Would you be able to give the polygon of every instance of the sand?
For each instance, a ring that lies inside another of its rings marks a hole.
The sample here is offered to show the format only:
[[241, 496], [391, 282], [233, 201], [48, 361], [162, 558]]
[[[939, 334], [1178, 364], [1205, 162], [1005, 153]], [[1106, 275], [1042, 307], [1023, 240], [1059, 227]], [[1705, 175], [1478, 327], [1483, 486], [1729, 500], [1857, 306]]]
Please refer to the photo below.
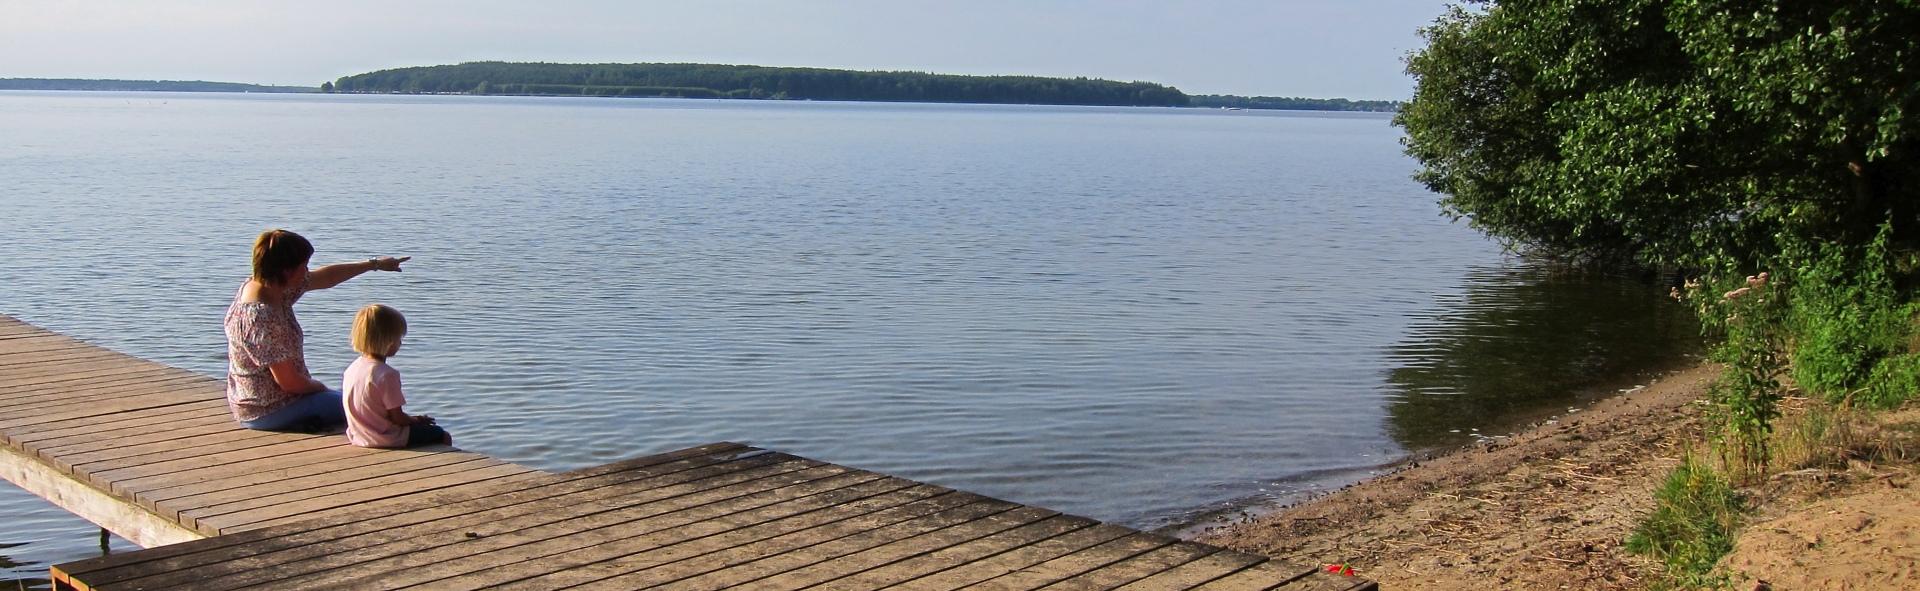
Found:
[[1651, 492], [1699, 437], [1700, 398], [1718, 368], [1700, 365], [1672, 373], [1637, 391], [1600, 401], [1588, 408], [1498, 442], [1479, 445], [1384, 475], [1305, 503], [1204, 533], [1202, 541], [1304, 563], [1345, 563], [1388, 589], [1638, 589], [1659, 567], [1620, 548], [1622, 541], [1653, 505]]
[[[1498, 442], [1474, 446], [1348, 487], [1319, 498], [1203, 532], [1199, 540], [1305, 564], [1344, 563], [1387, 589], [1641, 589], [1661, 578], [1660, 565], [1625, 551], [1622, 543], [1654, 506], [1653, 492], [1685, 454], [1706, 443], [1700, 430], [1705, 407], [1701, 399], [1719, 367], [1701, 365], [1674, 372], [1639, 390], [1618, 396]], [[1737, 589], [1920, 589], [1920, 487], [1915, 487], [1915, 462], [1882, 460], [1877, 463], [1855, 461], [1845, 468], [1792, 470], [1742, 490], [1756, 510], [1718, 571]], [[1893, 432], [1920, 431], [1920, 411], [1908, 410], [1879, 418]]]

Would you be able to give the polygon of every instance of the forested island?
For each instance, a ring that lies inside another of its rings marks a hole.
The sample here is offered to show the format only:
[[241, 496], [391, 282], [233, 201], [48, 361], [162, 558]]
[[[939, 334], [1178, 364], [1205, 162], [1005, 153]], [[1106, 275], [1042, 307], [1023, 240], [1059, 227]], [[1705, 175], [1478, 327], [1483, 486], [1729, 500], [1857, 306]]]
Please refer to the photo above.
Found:
[[1396, 112], [1402, 104], [1398, 101], [1370, 100], [1351, 100], [1343, 98], [1323, 99], [1296, 97], [1241, 96], [1231, 95], [1190, 95], [1190, 107], [1292, 110]]
[[1190, 99], [1177, 89], [1150, 82], [1123, 82], [1086, 78], [1053, 78], [1022, 76], [977, 76], [903, 72], [872, 72], [828, 69], [673, 63], [589, 64], [471, 62], [462, 64], [391, 69], [343, 77], [322, 89], [334, 92], [419, 93], [768, 99], [1141, 106], [1186, 106]]
[[315, 87], [275, 86], [225, 82], [191, 81], [92, 79], [6, 78], [0, 78], [0, 90], [87, 91], [152, 91], [175, 92], [244, 92], [299, 93], [316, 91]]
[[642, 63], [624, 64], [576, 64], [500, 62], [470, 62], [461, 64], [390, 69], [346, 76], [316, 87], [259, 85], [227, 82], [105, 79], [0, 78], [0, 90], [330, 93], [641, 97], [1065, 105], [1189, 107], [1251, 109], [1395, 112], [1399, 101], [1220, 95], [1189, 95], [1176, 88], [1152, 82], [1123, 82], [1085, 77], [981, 76], [902, 71], [872, 71], [739, 65]]
[[322, 91], [357, 93], [422, 93], [507, 95], [717, 98], [1127, 106], [1216, 107], [1267, 109], [1360, 111], [1392, 111], [1399, 105], [1395, 101], [1206, 95], [1190, 96], [1174, 87], [1148, 82], [1122, 82], [1085, 77], [981, 76], [895, 71], [870, 71], [705, 64], [584, 64], [472, 62], [455, 65], [398, 68], [348, 76], [322, 86]]

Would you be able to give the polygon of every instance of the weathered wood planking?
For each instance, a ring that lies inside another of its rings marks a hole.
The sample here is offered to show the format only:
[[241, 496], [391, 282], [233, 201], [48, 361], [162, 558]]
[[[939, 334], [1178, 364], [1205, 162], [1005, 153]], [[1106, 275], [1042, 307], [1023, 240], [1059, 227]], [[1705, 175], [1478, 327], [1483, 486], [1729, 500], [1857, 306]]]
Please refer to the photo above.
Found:
[[95, 347], [0, 315], [0, 475], [150, 549], [57, 565], [50, 572], [61, 589], [486, 589], [729, 589], [1373, 589], [1370, 582], [959, 491], [732, 443], [713, 444], [556, 475], [453, 449], [370, 450], [346, 446], [340, 436], [267, 433], [239, 429], [227, 415], [221, 382]]
[[51, 572], [59, 588], [112, 590], [190, 587], [212, 591], [251, 589], [883, 589], [1205, 589], [1373, 590], [1373, 583], [1244, 554], [922, 483], [731, 443], [720, 443], [531, 480], [503, 481], [402, 498], [344, 513], [148, 550], [56, 565]]
[[510, 478], [542, 475], [531, 469], [447, 447], [399, 451], [353, 448], [341, 436], [259, 432], [239, 428], [227, 411], [222, 381], [114, 352], [0, 316], [0, 455], [0, 476], [142, 546], [157, 546], [355, 509], [363, 503]]

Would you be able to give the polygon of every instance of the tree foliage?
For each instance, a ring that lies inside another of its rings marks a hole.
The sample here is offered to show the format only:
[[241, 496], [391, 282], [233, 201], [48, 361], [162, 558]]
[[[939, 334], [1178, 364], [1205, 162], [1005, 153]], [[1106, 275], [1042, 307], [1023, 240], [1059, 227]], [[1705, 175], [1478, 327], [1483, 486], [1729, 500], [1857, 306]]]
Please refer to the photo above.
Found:
[[581, 64], [472, 62], [455, 65], [392, 69], [343, 77], [333, 83], [337, 92], [377, 92], [692, 97], [986, 103], [1152, 106], [1186, 106], [1190, 99], [1177, 89], [1149, 82], [1122, 82], [1085, 78], [1055, 78], [1020, 76], [970, 76], [907, 72], [870, 72], [826, 69], [697, 64]]
[[1322, 99], [1299, 97], [1242, 96], [1231, 95], [1192, 95], [1190, 105], [1196, 107], [1232, 107], [1254, 109], [1392, 112], [1400, 107], [1399, 101], [1369, 100], [1351, 100], [1343, 98]]
[[1750, 268], [1800, 244], [1817, 241], [1863, 246], [1887, 223], [1893, 248], [1910, 251], [1916, 244], [1916, 205], [1920, 205], [1920, 124], [1907, 114], [1920, 107], [1920, 5], [1912, 0], [1506, 0], [1469, 8], [1455, 7], [1422, 32], [1430, 46], [1410, 56], [1407, 69], [1419, 82], [1415, 95], [1395, 119], [1407, 131], [1407, 151], [1425, 165], [1417, 178], [1442, 195], [1446, 211], [1522, 248], [1581, 260], [1706, 268]]
[[295, 93], [314, 92], [314, 87], [272, 86], [224, 82], [91, 79], [4, 78], [0, 78], [0, 90], [112, 91], [218, 92], [252, 92]]

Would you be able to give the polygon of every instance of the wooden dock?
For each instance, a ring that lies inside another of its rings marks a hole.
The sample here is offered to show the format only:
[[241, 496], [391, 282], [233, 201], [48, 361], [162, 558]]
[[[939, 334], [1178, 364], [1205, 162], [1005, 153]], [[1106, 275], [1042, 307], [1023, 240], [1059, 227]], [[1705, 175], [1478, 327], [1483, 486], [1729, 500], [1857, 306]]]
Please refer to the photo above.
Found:
[[732, 443], [717, 443], [557, 475], [450, 448], [372, 450], [346, 446], [342, 436], [265, 433], [241, 429], [228, 416], [220, 381], [105, 350], [0, 315], [0, 476], [149, 549], [54, 565], [50, 575], [59, 589], [551, 589], [577, 587], [597, 589], [1124, 589], [1373, 590], [1368, 581], [932, 485]]

